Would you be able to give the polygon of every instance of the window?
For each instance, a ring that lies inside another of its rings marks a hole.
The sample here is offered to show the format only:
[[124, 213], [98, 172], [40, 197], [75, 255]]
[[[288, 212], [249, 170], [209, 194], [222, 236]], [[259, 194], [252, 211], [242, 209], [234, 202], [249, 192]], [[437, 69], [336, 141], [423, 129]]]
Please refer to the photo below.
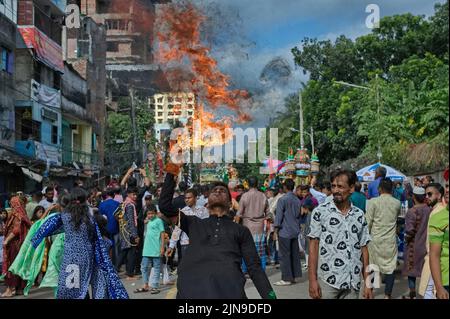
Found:
[[163, 112], [158, 112], [158, 116], [163, 116]]
[[162, 98], [158, 98], [158, 103], [163, 103], [163, 98], [161, 97]]
[[42, 67], [40, 63], [36, 61], [34, 63], [34, 80], [40, 83], [41, 81], [41, 77]]
[[52, 144], [58, 144], [58, 127], [53, 125], [52, 126]]
[[61, 74], [59, 72], [55, 71], [54, 70], [54, 74], [53, 81], [54, 79], [53, 87], [58, 90], [60, 90], [61, 84]]
[[107, 51], [110, 52], [118, 52], [119, 50], [118, 42], [107, 42]]
[[35, 141], [41, 141], [41, 122], [36, 121], [32, 120], [32, 135]]
[[0, 64], [0, 70], [6, 71], [7, 73], [12, 74], [13, 72], [13, 55], [11, 51], [4, 47], [0, 47], [0, 53], [1, 57]]
[[28, 108], [24, 109], [19, 109], [16, 114], [16, 130], [18, 134], [16, 137], [19, 140], [32, 140], [40, 142], [41, 140], [41, 122], [36, 121], [32, 120], [31, 109]]

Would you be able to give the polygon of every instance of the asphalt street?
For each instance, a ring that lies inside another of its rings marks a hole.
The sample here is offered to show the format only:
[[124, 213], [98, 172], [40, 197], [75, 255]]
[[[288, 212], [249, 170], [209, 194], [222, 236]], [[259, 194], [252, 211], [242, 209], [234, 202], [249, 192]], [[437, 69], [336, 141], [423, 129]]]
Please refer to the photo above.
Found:
[[[278, 299], [309, 299], [308, 286], [308, 276], [306, 271], [302, 276], [296, 283], [289, 286], [277, 286], [273, 284], [281, 279], [281, 273], [277, 266], [268, 266], [266, 272], [276, 294]], [[142, 285], [140, 276], [132, 280], [122, 279], [131, 299], [174, 299], [176, 296], [176, 286], [175, 284], [176, 276], [172, 277], [174, 281], [173, 284], [165, 285], [161, 284], [160, 293], [152, 295], [148, 292], [142, 293], [134, 293], [134, 291]], [[14, 299], [53, 299], [54, 297], [52, 289], [42, 288], [44, 289], [33, 288], [28, 296], [15, 296]], [[397, 272], [392, 298], [399, 299], [408, 292], [407, 279], [403, 277]], [[246, 293], [249, 299], [260, 299], [258, 292], [250, 279], [248, 279], [245, 287]], [[380, 288], [375, 290], [375, 299], [383, 299], [384, 295], [384, 283]], [[4, 292], [5, 286], [2, 282], [0, 290]]]

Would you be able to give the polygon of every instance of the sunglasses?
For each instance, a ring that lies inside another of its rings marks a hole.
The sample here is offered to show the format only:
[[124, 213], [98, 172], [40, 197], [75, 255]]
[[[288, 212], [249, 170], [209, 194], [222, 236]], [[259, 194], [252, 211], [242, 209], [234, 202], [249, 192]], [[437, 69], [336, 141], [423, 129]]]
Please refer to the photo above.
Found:
[[433, 195], [433, 193], [431, 192], [429, 192], [427, 193], [426, 194], [427, 197], [432, 197]]

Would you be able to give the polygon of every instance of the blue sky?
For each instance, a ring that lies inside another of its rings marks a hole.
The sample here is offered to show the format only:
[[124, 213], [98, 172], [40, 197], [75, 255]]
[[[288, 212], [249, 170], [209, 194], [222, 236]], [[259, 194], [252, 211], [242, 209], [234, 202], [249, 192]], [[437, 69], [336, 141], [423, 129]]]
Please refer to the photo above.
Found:
[[[191, 0], [203, 9], [210, 18], [208, 29], [210, 33], [212, 53], [217, 60], [220, 69], [225, 73], [230, 75], [233, 86], [248, 90], [255, 95], [255, 102], [252, 111], [254, 121], [248, 124], [255, 127], [264, 126], [275, 110], [282, 111], [285, 97], [289, 94], [297, 91], [308, 78], [294, 64], [290, 50], [301, 42], [304, 37], [333, 40], [342, 33], [352, 39], [372, 31], [365, 26], [365, 20], [370, 13], [366, 13], [366, 5], [373, 3], [379, 5], [381, 17], [397, 14], [409, 13], [429, 16], [434, 14], [434, 4], [445, 0]], [[290, 66], [292, 73], [287, 82], [280, 83], [261, 83], [260, 75], [266, 64], [276, 57], [284, 59]]]

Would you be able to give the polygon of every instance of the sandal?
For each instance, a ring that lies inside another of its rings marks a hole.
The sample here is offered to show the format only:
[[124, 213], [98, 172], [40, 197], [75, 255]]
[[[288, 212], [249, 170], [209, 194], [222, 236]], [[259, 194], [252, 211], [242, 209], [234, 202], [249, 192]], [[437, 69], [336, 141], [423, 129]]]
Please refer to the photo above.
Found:
[[292, 285], [292, 282], [284, 281], [285, 280], [281, 280], [279, 281], [274, 283], [274, 285], [279, 286], [285, 286]]
[[403, 294], [402, 299], [416, 299], [416, 292], [410, 292], [409, 295], [404, 295]]
[[134, 293], [140, 293], [149, 292], [149, 289], [147, 288], [148, 289], [144, 288], [139, 288], [135, 290], [134, 289]]
[[4, 293], [0, 295], [0, 298], [11, 298], [16, 296], [16, 295], [15, 291], [12, 291], [11, 294], [7, 295], [5, 293], [7, 292], [4, 292]]
[[155, 288], [152, 288], [150, 291], [151, 294], [156, 294], [160, 293], [160, 290]]

